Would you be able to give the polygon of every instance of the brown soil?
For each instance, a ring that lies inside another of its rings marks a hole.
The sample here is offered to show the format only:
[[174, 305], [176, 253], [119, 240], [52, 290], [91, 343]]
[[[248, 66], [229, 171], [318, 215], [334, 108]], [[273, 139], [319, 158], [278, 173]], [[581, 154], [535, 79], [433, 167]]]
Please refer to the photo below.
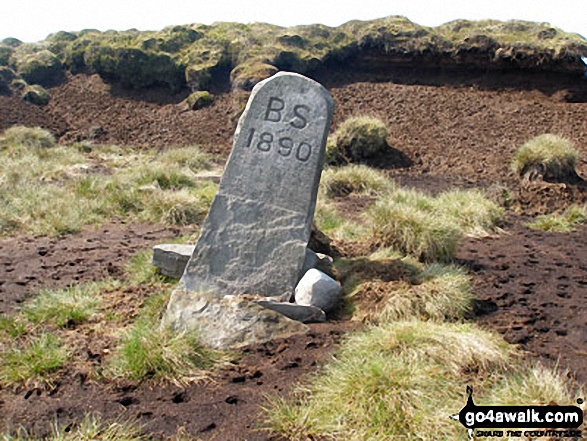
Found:
[[265, 429], [261, 406], [267, 403], [267, 396], [283, 396], [290, 392], [293, 385], [301, 381], [327, 360], [329, 355], [344, 334], [357, 326], [349, 322], [331, 322], [326, 324], [311, 324], [311, 332], [307, 335], [275, 341], [244, 349], [241, 354], [216, 373], [211, 379], [187, 386], [159, 385], [150, 383], [136, 384], [102, 384], [87, 380], [84, 372], [68, 372], [53, 390], [48, 391], [36, 388], [11, 391], [0, 391], [0, 427], [14, 430], [20, 425], [27, 427], [30, 432], [42, 436], [48, 433], [52, 424], [57, 420], [62, 428], [80, 419], [88, 412], [97, 412], [107, 420], [123, 419], [132, 421], [144, 427], [144, 431], [158, 440], [173, 436], [180, 427], [202, 440], [258, 441], [272, 439]]
[[537, 357], [570, 370], [580, 382], [587, 383], [587, 331], [584, 307], [587, 300], [587, 227], [583, 227], [572, 233], [548, 233], [532, 230], [522, 225], [520, 218], [513, 218], [505, 233], [492, 237], [469, 239], [461, 246], [458, 256], [471, 270], [475, 277], [475, 291], [478, 297], [477, 312], [478, 322], [503, 334], [508, 342], [520, 345], [532, 358]]
[[[582, 184], [520, 183], [507, 166], [514, 150], [529, 138], [550, 131], [574, 140], [583, 157], [587, 157], [587, 103], [570, 103], [561, 85], [555, 92], [525, 84], [515, 86], [495, 78], [490, 89], [460, 82], [440, 86], [421, 78], [412, 85], [375, 76], [351, 78], [348, 74], [320, 78], [329, 88], [336, 104], [333, 128], [349, 115], [372, 114], [386, 121], [390, 130], [388, 141], [400, 163], [386, 164], [387, 172], [400, 184], [433, 193], [452, 188], [508, 188], [522, 213], [548, 212], [587, 198]], [[89, 410], [99, 411], [107, 418], [121, 415], [141, 421], [155, 437], [171, 436], [179, 426], [204, 439], [231, 440], [265, 440], [271, 436], [255, 430], [261, 426], [260, 409], [267, 395], [282, 395], [328, 360], [341, 335], [349, 330], [349, 321], [312, 326], [311, 335], [249, 348], [232, 365], [221, 370], [212, 381], [183, 388], [146, 383], [138, 385], [106, 385], [87, 380], [84, 373], [72, 371], [62, 375], [55, 390], [0, 390], [0, 430], [22, 424], [41, 435], [56, 419], [66, 424]], [[478, 322], [503, 333], [506, 339], [528, 351], [528, 357], [560, 362], [562, 367], [571, 369], [578, 380], [587, 382], [587, 338], [583, 308], [586, 300], [587, 272], [587, 227], [568, 234], [534, 232], [523, 226], [524, 218], [511, 217], [503, 235], [466, 240], [457, 256], [475, 275]], [[40, 125], [53, 131], [64, 142], [87, 139], [102, 143], [131, 144], [162, 148], [172, 145], [200, 144], [223, 161], [229, 152], [236, 116], [242, 108], [242, 96], [220, 91], [211, 107], [189, 112], [181, 102], [185, 94], [171, 95], [155, 90], [143, 95], [104, 84], [98, 76], [76, 75], [50, 90], [52, 101], [47, 107], [39, 108], [10, 97], [0, 96], [0, 131], [13, 124]], [[42, 287], [59, 286], [120, 275], [130, 255], [181, 232], [152, 226], [116, 223], [97, 230], [60, 238], [20, 237], [0, 240], [0, 313], [7, 314]], [[361, 219], [356, 213], [367, 207], [370, 199], [350, 197], [336, 202], [345, 215]], [[359, 256], [366, 251], [340, 245], [342, 254]], [[578, 168], [579, 175], [587, 178], [587, 162], [583, 159]]]
[[74, 284], [120, 277], [124, 274], [124, 267], [132, 255], [167, 239], [178, 237], [180, 230], [154, 226], [146, 224], [127, 224], [120, 221], [80, 235], [57, 237], [19, 237], [0, 240], [0, 314], [12, 313], [18, 305], [42, 288], [61, 288]]

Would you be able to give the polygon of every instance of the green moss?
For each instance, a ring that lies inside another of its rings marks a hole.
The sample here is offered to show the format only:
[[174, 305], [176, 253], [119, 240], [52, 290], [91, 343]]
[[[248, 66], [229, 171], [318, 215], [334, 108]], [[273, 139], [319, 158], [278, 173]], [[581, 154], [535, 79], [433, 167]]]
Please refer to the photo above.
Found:
[[85, 64], [105, 79], [120, 81], [124, 86], [138, 88], [156, 85], [166, 85], [173, 89], [180, 89], [183, 85], [182, 70], [169, 55], [144, 51], [140, 49], [131, 47], [114, 47], [102, 45], [90, 45], [85, 54]]
[[44, 106], [48, 104], [50, 100], [50, 95], [42, 86], [38, 85], [30, 85], [25, 87], [22, 96], [24, 100], [36, 105], [40, 106]]
[[0, 44], [0, 66], [8, 66], [10, 58], [13, 52], [13, 49], [8, 46]]
[[58, 57], [50, 51], [41, 46], [39, 47], [23, 45], [15, 51], [12, 58], [16, 67], [17, 73], [25, 79], [30, 84], [39, 84], [45, 86], [53, 85], [59, 82], [63, 78], [62, 65]]
[[197, 91], [190, 94], [186, 100], [186, 103], [191, 110], [197, 110], [212, 104], [213, 100], [212, 96], [209, 92], [205, 91]]

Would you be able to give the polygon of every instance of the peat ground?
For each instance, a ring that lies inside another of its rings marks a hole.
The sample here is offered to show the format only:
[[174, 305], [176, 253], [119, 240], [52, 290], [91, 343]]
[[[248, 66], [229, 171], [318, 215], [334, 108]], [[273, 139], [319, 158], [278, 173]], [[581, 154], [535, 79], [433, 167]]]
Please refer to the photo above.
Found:
[[[514, 201], [511, 211], [526, 214], [549, 211], [585, 199], [583, 189], [564, 186], [522, 186], [509, 170], [510, 155], [526, 140], [543, 133], [555, 133], [573, 140], [583, 157], [578, 167], [579, 175], [587, 176], [587, 103], [566, 102], [564, 90], [552, 93], [530, 87], [509, 89], [507, 83], [491, 91], [470, 85], [443, 86], [398, 84], [366, 78], [344, 81], [324, 80], [337, 104], [333, 128], [349, 115], [368, 114], [381, 118], [389, 125], [389, 143], [405, 161], [388, 173], [401, 185], [433, 192], [453, 188], [507, 188]], [[311, 335], [249, 348], [209, 381], [184, 387], [146, 383], [106, 385], [87, 380], [82, 372], [67, 371], [51, 391], [24, 388], [0, 390], [0, 430], [23, 425], [42, 435], [56, 419], [65, 425], [89, 411], [100, 411], [106, 418], [124, 415], [137, 420], [157, 438], [172, 435], [179, 426], [201, 439], [270, 440], [268, 433], [258, 431], [260, 409], [267, 394], [284, 394], [327, 361], [344, 333], [359, 325], [337, 321], [313, 326]], [[503, 334], [506, 340], [522, 347], [529, 357], [558, 363], [580, 382], [587, 382], [587, 317], [584, 306], [587, 299], [587, 230], [583, 226], [573, 233], [542, 233], [524, 227], [526, 218], [512, 213], [502, 235], [467, 239], [460, 247], [456, 257], [472, 271], [478, 300], [476, 321]], [[78, 75], [51, 89], [52, 103], [41, 109], [10, 97], [0, 96], [0, 131], [14, 124], [40, 125], [55, 132], [62, 142], [90, 139], [102, 143], [130, 144], [158, 148], [198, 143], [223, 162], [229, 151], [236, 120], [244, 99], [231, 93], [219, 94], [211, 107], [189, 112], [177, 97], [156, 90], [147, 96], [122, 92], [102, 82], [99, 77]], [[55, 238], [21, 236], [0, 239], [0, 314], [12, 314], [18, 305], [44, 287], [57, 287], [120, 275], [132, 254], [190, 231], [118, 222], [74, 235]]]

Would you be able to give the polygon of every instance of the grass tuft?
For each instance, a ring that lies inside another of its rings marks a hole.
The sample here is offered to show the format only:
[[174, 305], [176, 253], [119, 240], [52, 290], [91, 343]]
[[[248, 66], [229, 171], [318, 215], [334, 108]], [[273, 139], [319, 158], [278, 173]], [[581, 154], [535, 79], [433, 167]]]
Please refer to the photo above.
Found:
[[69, 355], [68, 349], [62, 344], [61, 340], [52, 334], [44, 333], [37, 336], [32, 337], [21, 344], [10, 347], [3, 351], [0, 361], [0, 382], [5, 385], [14, 385], [23, 382], [35, 384], [50, 384], [53, 378], [55, 373], [63, 367]]
[[[42, 438], [43, 441], [143, 441], [150, 439], [143, 435], [141, 429], [129, 421], [120, 420], [111, 422], [104, 421], [99, 414], [86, 414], [82, 420], [76, 423], [63, 427], [56, 423], [52, 426], [51, 434]], [[4, 441], [41, 441], [41, 439], [30, 435], [26, 430], [22, 429], [11, 435], [0, 435], [0, 439]]]
[[527, 226], [534, 229], [549, 232], [570, 232], [575, 230], [578, 225], [584, 224], [587, 220], [587, 206], [571, 205], [564, 210], [561, 214], [552, 213], [552, 214], [538, 216], [536, 219], [528, 223]]
[[212, 366], [213, 362], [213, 353], [201, 346], [194, 335], [184, 333], [177, 334], [168, 329], [160, 329], [152, 320], [141, 320], [130, 327], [124, 334], [112, 361], [111, 368], [107, 375], [117, 378], [128, 378], [134, 380], [139, 380], [149, 378], [172, 381], [181, 383], [200, 378], [204, 375], [204, 370]]
[[399, 189], [387, 197], [381, 199], [367, 211], [372, 225], [372, 235], [379, 245], [393, 248], [401, 253], [412, 255], [424, 261], [449, 261], [453, 258], [457, 243], [464, 235], [483, 235], [497, 230], [504, 218], [504, 210], [486, 198], [479, 190], [455, 190], [443, 193], [434, 198], [416, 191]]
[[373, 224], [373, 235], [380, 245], [393, 247], [403, 253], [413, 255], [420, 259], [427, 261], [447, 261], [453, 258], [457, 243], [463, 235], [462, 230], [431, 212], [421, 210], [411, 205], [385, 200], [380, 200], [368, 212]]
[[463, 435], [462, 427], [450, 421], [447, 416], [463, 407], [464, 373], [475, 370], [489, 377], [504, 367], [510, 357], [507, 346], [500, 338], [467, 324], [436, 324], [428, 322], [410, 321], [392, 323], [352, 335], [343, 344], [335, 360], [305, 389], [299, 388], [294, 400], [272, 399], [266, 409], [270, 429], [287, 439], [294, 440], [324, 438], [356, 440], [403, 439], [437, 440], [442, 439], [461, 439]]
[[39, 127], [32, 128], [21, 126], [14, 126], [7, 129], [0, 137], [0, 150], [4, 149], [9, 150], [15, 150], [20, 148], [35, 149], [47, 149], [55, 146], [55, 137], [48, 131]]
[[101, 283], [90, 283], [72, 286], [68, 288], [56, 290], [43, 290], [39, 293], [22, 308], [22, 312], [27, 319], [33, 323], [52, 323], [59, 327], [71, 326], [82, 323], [92, 317], [96, 312], [100, 303], [102, 290], [113, 284], [105, 281]]
[[327, 143], [326, 154], [326, 162], [330, 164], [343, 164], [357, 162], [361, 162], [374, 156], [384, 151], [387, 147], [387, 136], [388, 132], [386, 124], [377, 118], [369, 116], [350, 117], [341, 123]]
[[551, 134], [543, 134], [532, 139], [521, 146], [514, 154], [511, 164], [512, 169], [517, 175], [522, 176], [532, 169], [537, 169], [545, 176], [560, 180], [576, 174], [575, 168], [579, 159], [579, 154], [573, 145], [571, 141], [559, 136]]
[[393, 191], [395, 187], [393, 182], [391, 181], [381, 172], [363, 165], [348, 165], [348, 166], [337, 168], [328, 168], [322, 174], [321, 183], [328, 197], [337, 197], [346, 196], [352, 193], [366, 195], [379, 195]]

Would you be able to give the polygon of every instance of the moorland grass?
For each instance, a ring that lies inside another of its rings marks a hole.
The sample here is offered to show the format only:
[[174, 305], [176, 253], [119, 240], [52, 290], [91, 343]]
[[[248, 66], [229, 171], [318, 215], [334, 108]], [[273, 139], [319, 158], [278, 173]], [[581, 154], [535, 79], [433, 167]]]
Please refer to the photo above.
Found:
[[195, 335], [188, 333], [176, 333], [169, 329], [159, 327], [157, 323], [151, 320], [142, 319], [136, 322], [125, 331], [120, 341], [109, 367], [106, 372], [106, 377], [117, 378], [125, 378], [133, 380], [142, 380], [146, 379], [165, 380], [178, 383], [183, 383], [202, 378], [208, 369], [213, 366], [213, 352], [202, 346]]
[[201, 222], [206, 214], [217, 187], [210, 181], [199, 182], [194, 176], [197, 171], [211, 168], [210, 158], [195, 147], [178, 148], [161, 153], [111, 146], [74, 145], [68, 146], [45, 146], [41, 148], [37, 145], [38, 131], [50, 137], [49, 133], [40, 129], [20, 129], [17, 136], [12, 136], [9, 128], [3, 136], [9, 140], [0, 151], [0, 195], [4, 208], [0, 214], [0, 235], [16, 231], [29, 233], [54, 235], [78, 232], [85, 226], [104, 223], [115, 217], [125, 217], [133, 220], [176, 225], [189, 225]]
[[579, 153], [576, 149], [571, 141], [562, 137], [552, 134], [543, 134], [531, 139], [521, 146], [514, 154], [511, 163], [511, 168], [515, 174], [522, 176], [528, 171], [535, 168], [539, 169], [546, 175], [559, 180], [567, 177], [572, 176], [576, 173], [575, 168], [579, 159]]
[[99, 283], [94, 282], [86, 284], [76, 285], [62, 289], [43, 289], [22, 307], [21, 312], [28, 321], [32, 324], [47, 324], [51, 323], [58, 327], [72, 326], [83, 322], [91, 318], [98, 310], [101, 299], [101, 292], [105, 289], [112, 288], [116, 282], [103, 282]]
[[15, 344], [7, 345], [5, 341], [0, 344], [1, 357], [0, 362], [0, 384], [7, 385], [13, 385], [22, 383], [42, 385], [51, 383], [57, 373], [66, 363], [70, 354], [70, 349], [62, 342], [60, 338], [50, 333], [44, 333], [21, 340]]
[[373, 196], [380, 195], [393, 191], [395, 187], [394, 183], [381, 172], [372, 168], [362, 165], [353, 165], [342, 167], [330, 167], [323, 171], [321, 179], [321, 184], [327, 197], [339, 197], [346, 196], [352, 193], [356, 194]]
[[462, 426], [449, 420], [448, 416], [462, 408], [465, 385], [474, 379], [464, 377], [463, 372], [468, 369], [482, 373], [487, 382], [508, 364], [510, 350], [502, 339], [468, 324], [447, 324], [416, 321], [400, 321], [368, 329], [349, 336], [342, 345], [334, 360], [305, 387], [299, 387], [294, 399], [272, 398], [266, 408], [269, 429], [290, 440], [314, 438], [358, 440], [407, 439], [435, 440], [440, 439], [463, 439]]
[[581, 206], [575, 204], [568, 207], [561, 213], [552, 213], [550, 214], [537, 216], [533, 221], [527, 223], [527, 226], [533, 229], [549, 232], [570, 232], [575, 230], [579, 225], [584, 224], [587, 220], [587, 208], [585, 205]]
[[479, 190], [456, 190], [443, 193], [434, 198], [417, 191], [398, 189], [390, 195], [377, 201], [367, 212], [371, 222], [373, 240], [381, 246], [393, 248], [402, 253], [412, 255], [424, 261], [449, 261], [453, 258], [457, 243], [466, 235], [482, 235], [497, 231], [504, 218], [504, 210], [484, 197]]
[[383, 152], [387, 147], [387, 139], [388, 129], [384, 122], [375, 117], [369, 116], [358, 116], [351, 117], [342, 122], [329, 139], [326, 148], [326, 162], [329, 164], [344, 164], [361, 162]]
[[99, 414], [92, 414], [88, 413], [79, 421], [74, 424], [65, 426], [61, 425], [57, 422], [51, 427], [51, 434], [40, 438], [30, 434], [24, 429], [17, 430], [12, 434], [0, 434], [0, 440], [5, 441], [146, 441], [150, 438], [142, 434], [141, 427], [129, 421], [122, 420], [110, 422], [105, 421]]

